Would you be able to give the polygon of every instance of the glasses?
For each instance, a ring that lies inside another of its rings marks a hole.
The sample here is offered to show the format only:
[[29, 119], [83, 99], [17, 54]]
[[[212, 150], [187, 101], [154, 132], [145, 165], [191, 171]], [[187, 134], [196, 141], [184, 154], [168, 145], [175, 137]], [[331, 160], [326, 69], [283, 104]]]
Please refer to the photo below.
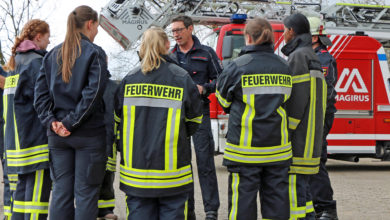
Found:
[[176, 31], [177, 34], [181, 34], [184, 29], [187, 29], [184, 27], [182, 28], [172, 29], [171, 33], [172, 32], [173, 35]]

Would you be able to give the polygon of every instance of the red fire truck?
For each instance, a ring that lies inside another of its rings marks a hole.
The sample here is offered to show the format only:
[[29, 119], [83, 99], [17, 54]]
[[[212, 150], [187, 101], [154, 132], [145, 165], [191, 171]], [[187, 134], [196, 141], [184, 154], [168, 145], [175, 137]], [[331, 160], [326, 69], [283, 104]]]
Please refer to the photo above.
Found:
[[[328, 157], [358, 162], [359, 157], [372, 157], [390, 161], [390, 77], [389, 66], [387, 57], [390, 50], [390, 38], [389, 34], [390, 24], [390, 13], [386, 10], [390, 6], [343, 4], [339, 3], [321, 10], [327, 25], [327, 30], [334, 45], [327, 49], [337, 59], [338, 75], [336, 105], [338, 109], [332, 130], [328, 137]], [[220, 59], [225, 63], [236, 57], [244, 43], [244, 39], [242, 31], [245, 25], [242, 21], [226, 24], [226, 16], [234, 10], [236, 12], [244, 8], [255, 9], [251, 5], [269, 4], [262, 1], [246, 1], [239, 4], [235, 1], [211, 1], [207, 0], [193, 1], [168, 1], [163, 5], [158, 4], [153, 10], [146, 6], [157, 2], [144, 0], [132, 1], [118, 1], [113, 0], [103, 9], [101, 19], [101, 26], [126, 49], [142, 35], [143, 31], [152, 25], [166, 27], [171, 17], [179, 13], [187, 14], [199, 23], [217, 25], [213, 34], [208, 37], [217, 41], [213, 45]], [[210, 115], [212, 119], [212, 129], [217, 153], [223, 153], [225, 144], [225, 137], [227, 130], [228, 117], [217, 103], [215, 96], [210, 96]], [[283, 35], [284, 27], [280, 20], [271, 22], [274, 31], [275, 43], [275, 53], [284, 57], [280, 49], [285, 45]], [[290, 1], [291, 8], [299, 7]], [[287, 14], [273, 13], [278, 16], [284, 16]], [[286, 13], [286, 9], [280, 11]]]

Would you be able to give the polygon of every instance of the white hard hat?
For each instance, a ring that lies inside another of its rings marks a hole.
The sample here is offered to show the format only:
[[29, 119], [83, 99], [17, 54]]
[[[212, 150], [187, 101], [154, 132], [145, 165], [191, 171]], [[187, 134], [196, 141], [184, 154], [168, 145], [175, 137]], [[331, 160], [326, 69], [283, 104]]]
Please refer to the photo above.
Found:
[[331, 46], [333, 44], [327, 36], [327, 32], [326, 32], [324, 24], [319, 17], [308, 17], [308, 20], [310, 24], [310, 31], [313, 36], [318, 35], [321, 42], [323, 44], [327, 46]]

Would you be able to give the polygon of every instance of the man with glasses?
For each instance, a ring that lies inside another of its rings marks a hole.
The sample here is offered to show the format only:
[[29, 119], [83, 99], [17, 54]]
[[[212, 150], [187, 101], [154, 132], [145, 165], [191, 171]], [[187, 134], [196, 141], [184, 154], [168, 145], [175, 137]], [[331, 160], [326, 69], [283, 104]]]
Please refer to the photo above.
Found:
[[[172, 20], [171, 26], [172, 28], [172, 33], [176, 43], [171, 55], [174, 60], [183, 68], [188, 71], [193, 80], [197, 85], [200, 94], [202, 95], [204, 103], [203, 108], [203, 118], [202, 123], [198, 130], [193, 136], [193, 140], [195, 148], [199, 180], [202, 193], [204, 208], [207, 220], [212, 220], [217, 219], [217, 212], [220, 204], [219, 200], [217, 180], [214, 161], [214, 142], [211, 130], [210, 113], [208, 96], [216, 90], [216, 80], [218, 76], [222, 71], [222, 67], [218, 58], [214, 50], [208, 46], [202, 45], [197, 37], [192, 34], [194, 28], [192, 19], [187, 16], [178, 16]], [[194, 193], [193, 190], [189, 197], [188, 210], [188, 220], [195, 219], [194, 206]]]

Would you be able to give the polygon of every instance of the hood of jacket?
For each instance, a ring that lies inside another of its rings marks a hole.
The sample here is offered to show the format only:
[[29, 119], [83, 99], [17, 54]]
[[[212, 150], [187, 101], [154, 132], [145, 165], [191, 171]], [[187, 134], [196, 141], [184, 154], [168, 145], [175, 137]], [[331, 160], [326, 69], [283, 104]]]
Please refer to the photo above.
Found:
[[25, 40], [20, 43], [20, 44], [16, 49], [17, 52], [26, 52], [30, 50], [40, 50], [40, 49], [33, 41], [29, 40]]

